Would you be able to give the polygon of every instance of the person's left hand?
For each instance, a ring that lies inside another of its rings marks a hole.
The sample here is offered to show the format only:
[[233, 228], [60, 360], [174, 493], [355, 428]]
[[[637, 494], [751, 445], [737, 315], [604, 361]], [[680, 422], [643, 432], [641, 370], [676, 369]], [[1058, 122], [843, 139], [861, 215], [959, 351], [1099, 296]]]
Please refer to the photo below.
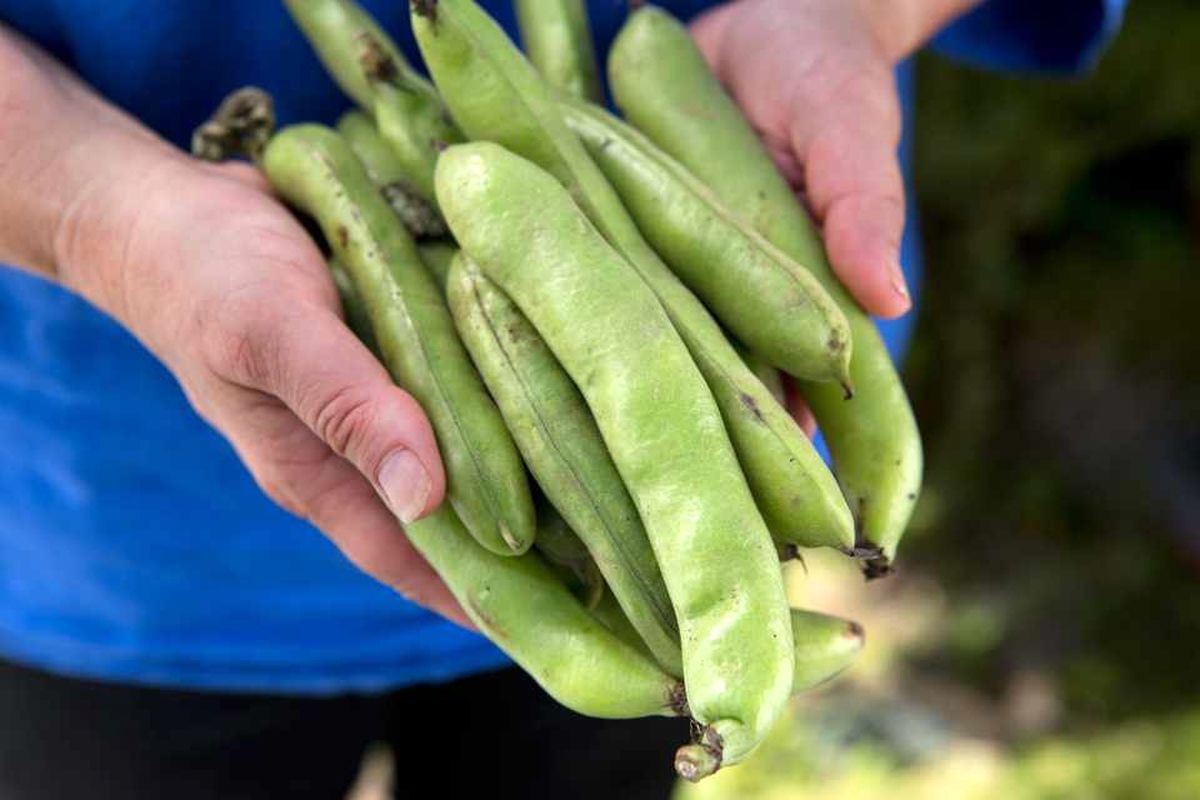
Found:
[[905, 217], [905, 194], [897, 150], [901, 132], [901, 113], [893, 66], [950, 18], [979, 0], [739, 0], [715, 7], [693, 23], [692, 32], [707, 61], [760, 134], [781, 172], [805, 198], [822, 229], [832, 269], [868, 312], [881, 317], [897, 317], [912, 306], [900, 264], [900, 247]]

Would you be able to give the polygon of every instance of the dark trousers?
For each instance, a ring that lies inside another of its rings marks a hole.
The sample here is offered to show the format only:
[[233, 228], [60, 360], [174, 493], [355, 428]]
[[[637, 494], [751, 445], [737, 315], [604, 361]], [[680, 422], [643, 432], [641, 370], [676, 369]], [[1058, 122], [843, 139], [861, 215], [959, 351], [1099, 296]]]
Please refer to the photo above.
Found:
[[522, 672], [512, 668], [440, 685], [421, 685], [384, 694], [313, 698], [162, 690], [63, 678], [0, 661], [0, 797], [4, 800], [151, 799], [256, 800], [271, 798], [341, 800], [354, 781], [366, 747], [375, 741], [387, 742], [396, 756], [394, 791], [396, 798], [445, 797], [588, 798], [665, 800], [673, 787], [672, 754], [689, 732], [681, 720], [602, 721], [585, 718], [559, 706]]

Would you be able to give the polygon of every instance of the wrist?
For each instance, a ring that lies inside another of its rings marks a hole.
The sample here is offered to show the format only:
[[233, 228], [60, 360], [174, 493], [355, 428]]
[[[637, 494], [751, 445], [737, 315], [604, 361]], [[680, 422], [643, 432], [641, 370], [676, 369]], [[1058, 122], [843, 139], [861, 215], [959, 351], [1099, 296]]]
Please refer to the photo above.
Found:
[[145, 251], [153, 239], [148, 233], [160, 223], [153, 218], [156, 211], [169, 208], [162, 200], [164, 192], [186, 193], [186, 173], [192, 168], [184, 155], [157, 140], [152, 143], [115, 134], [100, 136], [64, 155], [60, 184], [71, 188], [60, 200], [49, 224], [50, 235], [48, 259], [52, 278], [128, 325], [130, 318], [127, 285], [131, 265], [159, 259]]
[[930, 38], [955, 19], [983, 2], [983, 0], [859, 0], [865, 15], [884, 51], [892, 61], [899, 61], [921, 47]]

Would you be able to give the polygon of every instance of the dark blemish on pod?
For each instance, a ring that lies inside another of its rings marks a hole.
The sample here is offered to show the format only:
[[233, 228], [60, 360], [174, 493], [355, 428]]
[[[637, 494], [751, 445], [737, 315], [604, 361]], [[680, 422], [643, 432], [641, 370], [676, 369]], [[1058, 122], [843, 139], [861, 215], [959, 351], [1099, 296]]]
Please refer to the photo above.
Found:
[[399, 76], [398, 69], [394, 61], [374, 36], [368, 32], [362, 32], [355, 37], [362, 46], [362, 52], [359, 58], [359, 63], [369, 81], [376, 81], [395, 85]]
[[765, 420], [762, 412], [756, 400], [746, 393], [741, 393], [739, 397], [741, 404], [754, 416], [755, 420], [761, 424], [765, 424]]
[[415, 13], [422, 17], [429, 19], [431, 23], [436, 23], [437, 19], [437, 0], [411, 0], [411, 6]]
[[349, 234], [347, 228], [343, 225], [338, 225], [336, 232], [337, 239], [340, 247], [344, 249], [348, 247], [349, 243]]
[[[678, 682], [672, 688], [668, 702], [669, 707], [677, 716], [682, 717], [691, 718], [690, 709], [688, 705], [685, 687], [682, 682]], [[692, 723], [695, 724], [693, 719]]]

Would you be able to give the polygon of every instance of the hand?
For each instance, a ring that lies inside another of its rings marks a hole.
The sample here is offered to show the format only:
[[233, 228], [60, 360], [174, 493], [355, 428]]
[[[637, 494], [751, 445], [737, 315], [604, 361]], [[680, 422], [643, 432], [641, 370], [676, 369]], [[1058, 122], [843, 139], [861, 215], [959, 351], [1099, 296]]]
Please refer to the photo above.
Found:
[[[166, 161], [138, 183], [100, 196], [102, 208], [87, 202], [65, 220], [58, 236], [60, 275], [127, 325], [174, 373], [195, 410], [227, 437], [264, 491], [279, 505], [318, 526], [357, 566], [412, 600], [469, 625], [445, 586], [409, 543], [396, 519], [413, 521], [435, 509], [443, 499], [445, 480], [432, 429], [414, 398], [394, 385], [387, 372], [341, 321], [339, 303], [322, 256], [303, 229], [271, 195], [259, 173], [246, 165], [211, 166], [181, 158]], [[81, 272], [110, 276], [98, 284]]]
[[949, 19], [978, 0], [737, 0], [714, 8], [693, 23], [692, 32], [711, 67], [757, 129], [780, 170], [804, 197], [822, 228], [831, 264], [839, 278], [870, 313], [889, 318], [906, 313], [912, 305], [898, 259], [905, 218], [904, 188], [897, 153], [901, 130], [901, 113], [892, 67]]
[[173, 372], [195, 409], [229, 440], [265, 492], [283, 507], [313, 522], [360, 568], [405, 596], [469, 627], [469, 622], [442, 582], [406, 539], [398, 519], [412, 521], [434, 510], [442, 501], [446, 482], [432, 429], [415, 400], [393, 384], [384, 368], [342, 323], [338, 299], [322, 255], [299, 224], [269, 192], [260, 173], [245, 164], [207, 165], [182, 154], [100, 99], [47, 56], [0, 26], [0, 108], [0, 171], [0, 260], [22, 265], [63, 283], [124, 324]]

